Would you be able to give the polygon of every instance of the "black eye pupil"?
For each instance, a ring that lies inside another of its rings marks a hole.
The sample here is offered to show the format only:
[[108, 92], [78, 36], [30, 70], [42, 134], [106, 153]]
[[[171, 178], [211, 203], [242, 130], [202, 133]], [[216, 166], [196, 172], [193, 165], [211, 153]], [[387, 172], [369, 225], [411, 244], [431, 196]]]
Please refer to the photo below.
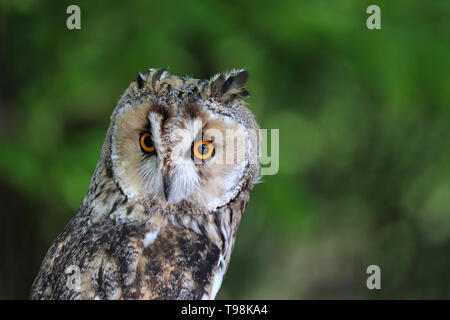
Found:
[[153, 142], [150, 136], [148, 136], [144, 138], [144, 143], [147, 147], [151, 147], [153, 144]]
[[209, 148], [206, 144], [203, 144], [199, 146], [198, 150], [199, 154], [203, 155], [207, 153]]

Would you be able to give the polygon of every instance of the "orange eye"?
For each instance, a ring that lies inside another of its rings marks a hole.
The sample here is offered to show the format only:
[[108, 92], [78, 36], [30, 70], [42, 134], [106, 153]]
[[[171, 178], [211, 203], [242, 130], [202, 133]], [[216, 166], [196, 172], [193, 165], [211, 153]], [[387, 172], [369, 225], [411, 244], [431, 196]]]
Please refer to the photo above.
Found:
[[155, 151], [155, 147], [150, 133], [149, 132], [145, 132], [140, 134], [140, 146], [143, 152], [150, 153]]
[[192, 148], [192, 152], [195, 157], [196, 158], [202, 160], [206, 160], [214, 156], [215, 154], [215, 149], [213, 143], [209, 141], [206, 140], [202, 140], [195, 143]]

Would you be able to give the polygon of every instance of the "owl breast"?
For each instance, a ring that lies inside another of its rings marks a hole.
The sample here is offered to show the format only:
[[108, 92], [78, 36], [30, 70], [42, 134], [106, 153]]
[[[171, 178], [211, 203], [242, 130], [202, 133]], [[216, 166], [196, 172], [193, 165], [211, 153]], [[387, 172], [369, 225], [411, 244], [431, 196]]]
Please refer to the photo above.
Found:
[[[36, 299], [212, 299], [216, 296], [229, 263], [239, 224], [254, 185], [258, 180], [259, 163], [253, 156], [258, 154], [258, 127], [253, 115], [242, 99], [249, 93], [243, 88], [249, 74], [244, 69], [217, 75], [207, 81], [170, 75], [166, 70], [149, 69], [132, 82], [119, 101], [111, 117], [111, 121], [89, 189], [78, 211], [52, 245], [46, 255], [32, 287], [31, 298]], [[241, 149], [231, 148], [224, 136], [230, 130], [238, 133]], [[237, 161], [223, 162], [227, 157]], [[231, 158], [227, 150], [235, 152]]]

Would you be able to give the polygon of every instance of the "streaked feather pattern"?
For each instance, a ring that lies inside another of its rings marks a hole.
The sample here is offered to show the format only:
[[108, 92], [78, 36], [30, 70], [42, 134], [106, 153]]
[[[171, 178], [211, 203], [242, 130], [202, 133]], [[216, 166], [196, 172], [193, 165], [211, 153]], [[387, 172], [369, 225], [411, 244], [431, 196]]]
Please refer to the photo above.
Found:
[[[213, 299], [219, 289], [230, 260], [238, 227], [254, 184], [258, 179], [259, 164], [247, 162], [237, 165], [193, 164], [188, 161], [181, 165], [174, 150], [180, 137], [175, 134], [177, 129], [193, 128], [193, 121], [201, 120], [200, 133], [210, 127], [221, 129], [236, 128], [258, 129], [257, 123], [242, 98], [249, 96], [244, 86], [248, 78], [248, 71], [235, 69], [229, 73], [216, 75], [208, 81], [170, 75], [166, 69], [150, 69], [139, 74], [124, 93], [113, 113], [111, 121], [89, 189], [78, 211], [49, 249], [32, 287], [31, 298], [36, 299]], [[141, 153], [138, 143], [139, 132], [150, 130], [158, 152], [150, 156]], [[257, 133], [247, 138], [253, 152], [257, 152]]]

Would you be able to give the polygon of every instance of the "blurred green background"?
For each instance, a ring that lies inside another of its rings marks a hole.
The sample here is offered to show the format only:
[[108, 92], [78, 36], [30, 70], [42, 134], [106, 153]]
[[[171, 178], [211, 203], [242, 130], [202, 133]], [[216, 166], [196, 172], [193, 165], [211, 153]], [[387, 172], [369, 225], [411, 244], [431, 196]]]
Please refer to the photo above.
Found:
[[[218, 298], [278, 299], [381, 298], [450, 298], [450, 32], [450, 2], [446, 0], [422, 1], [367, 1], [353, 0], [331, 1], [161, 1], [68, 1], [0, 0], [0, 298], [26, 298], [46, 250], [76, 211], [88, 187], [109, 122], [109, 117], [120, 95], [138, 73], [152, 67], [169, 67], [170, 73], [203, 78], [233, 68], [246, 68], [249, 72], [250, 105], [262, 128], [280, 128], [280, 169], [277, 175], [264, 177], [263, 182], [255, 187], [239, 231], [231, 263]], [[71, 3], [81, 6], [81, 31], [66, 29], [66, 9]], [[368, 30], [366, 9], [371, 3], [381, 6], [382, 30]], [[381, 266], [381, 290], [366, 289], [366, 267], [372, 264]]]

